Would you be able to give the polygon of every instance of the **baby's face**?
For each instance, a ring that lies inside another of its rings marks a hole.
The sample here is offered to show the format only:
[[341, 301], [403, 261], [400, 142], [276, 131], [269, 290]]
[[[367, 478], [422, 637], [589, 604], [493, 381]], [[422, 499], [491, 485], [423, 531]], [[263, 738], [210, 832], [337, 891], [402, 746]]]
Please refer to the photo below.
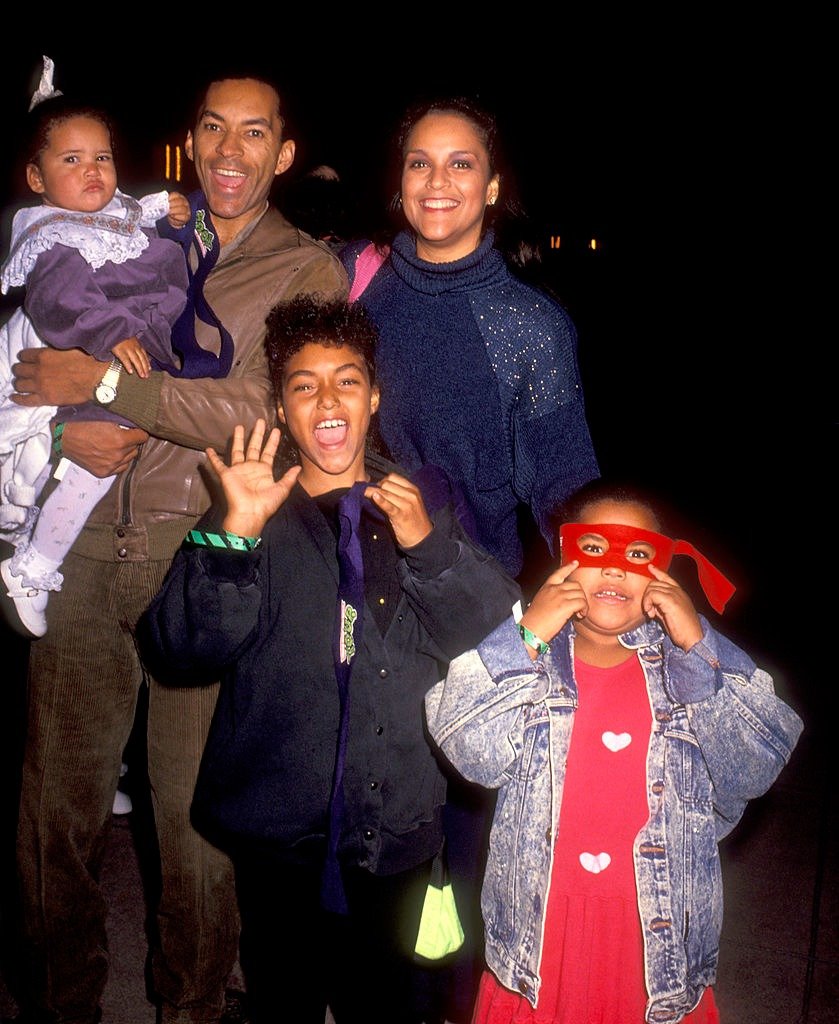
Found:
[[27, 181], [31, 189], [41, 196], [44, 204], [78, 212], [94, 213], [104, 208], [114, 196], [117, 186], [117, 178], [109, 131], [105, 125], [93, 118], [78, 115], [54, 126], [50, 132], [48, 143], [38, 156], [38, 162], [27, 164]]

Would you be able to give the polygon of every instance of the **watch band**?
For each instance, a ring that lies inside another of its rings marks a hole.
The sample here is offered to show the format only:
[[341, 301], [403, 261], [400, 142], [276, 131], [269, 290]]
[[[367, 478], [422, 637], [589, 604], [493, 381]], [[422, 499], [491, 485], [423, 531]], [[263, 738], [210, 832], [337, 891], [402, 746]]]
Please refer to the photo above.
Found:
[[120, 378], [122, 370], [122, 364], [118, 358], [113, 357], [101, 380], [95, 389], [94, 396], [97, 402], [104, 405], [110, 404], [116, 398], [117, 388]]

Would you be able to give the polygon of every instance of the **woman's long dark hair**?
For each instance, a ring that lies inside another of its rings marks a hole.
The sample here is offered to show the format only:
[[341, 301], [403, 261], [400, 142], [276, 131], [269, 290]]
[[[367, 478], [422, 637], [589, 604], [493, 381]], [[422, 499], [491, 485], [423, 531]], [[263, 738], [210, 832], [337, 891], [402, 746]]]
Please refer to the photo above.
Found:
[[495, 246], [501, 252], [512, 271], [525, 279], [534, 278], [542, 260], [537, 229], [524, 209], [510, 166], [503, 149], [496, 116], [474, 99], [466, 96], [438, 96], [415, 102], [403, 113], [393, 137], [392, 156], [393, 197], [389, 207], [394, 232], [405, 226], [401, 206], [400, 187], [405, 149], [409, 136], [418, 122], [430, 113], [454, 114], [466, 120], [474, 127], [486, 148], [491, 176], [498, 175], [500, 183], [499, 198], [496, 204], [486, 207], [484, 219], [484, 231], [491, 226], [495, 232]]

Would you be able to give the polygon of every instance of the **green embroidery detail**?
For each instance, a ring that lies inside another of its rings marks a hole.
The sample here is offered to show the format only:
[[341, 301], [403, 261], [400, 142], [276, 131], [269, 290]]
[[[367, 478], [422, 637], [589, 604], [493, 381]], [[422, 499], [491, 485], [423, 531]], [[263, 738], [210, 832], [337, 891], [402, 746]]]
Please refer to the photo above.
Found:
[[214, 241], [214, 235], [205, 222], [205, 212], [202, 208], [196, 212], [195, 231], [204, 246], [207, 250], [211, 249]]
[[359, 616], [353, 605], [345, 604], [344, 608], [343, 625], [343, 643], [346, 660], [349, 664], [356, 651], [353, 634], [354, 624]]

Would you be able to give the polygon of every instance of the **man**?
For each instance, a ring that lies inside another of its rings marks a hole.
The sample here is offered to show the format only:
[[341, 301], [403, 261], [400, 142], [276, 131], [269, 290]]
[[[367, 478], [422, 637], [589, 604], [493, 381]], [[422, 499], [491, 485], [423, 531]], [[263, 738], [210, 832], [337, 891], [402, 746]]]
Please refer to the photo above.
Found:
[[160, 1022], [217, 1022], [223, 1018], [225, 983], [237, 957], [238, 923], [230, 861], [193, 831], [188, 815], [195, 779], [217, 693], [217, 684], [194, 688], [165, 687], [149, 676], [138, 658], [134, 642], [134, 624], [160, 586], [176, 548], [210, 503], [203, 450], [209, 445], [225, 450], [236, 423], [276, 417], [263, 343], [266, 313], [279, 301], [305, 291], [333, 297], [347, 294], [346, 274], [327, 248], [298, 233], [267, 201], [274, 178], [292, 165], [296, 143], [284, 137], [279, 94], [266, 80], [225, 76], [210, 83], [184, 149], [194, 165], [203, 194], [194, 195], [188, 240], [193, 312], [177, 324], [172, 339], [194, 357], [227, 367], [226, 375], [179, 379], [158, 372], [145, 380], [76, 352], [24, 352], [14, 371], [20, 405], [69, 404], [96, 399], [138, 424], [127, 431], [109, 423], [68, 423], [57, 445], [65, 455], [98, 475], [122, 474], [90, 518], [63, 567], [65, 583], [49, 605], [47, 634], [30, 648], [29, 726], [23, 776], [18, 848], [35, 1020], [88, 1024], [100, 1018], [99, 1001], [107, 979], [106, 909], [97, 878], [123, 750], [131, 730], [140, 685], [148, 683], [148, 762], [162, 873], [152, 977], [160, 1000]]

